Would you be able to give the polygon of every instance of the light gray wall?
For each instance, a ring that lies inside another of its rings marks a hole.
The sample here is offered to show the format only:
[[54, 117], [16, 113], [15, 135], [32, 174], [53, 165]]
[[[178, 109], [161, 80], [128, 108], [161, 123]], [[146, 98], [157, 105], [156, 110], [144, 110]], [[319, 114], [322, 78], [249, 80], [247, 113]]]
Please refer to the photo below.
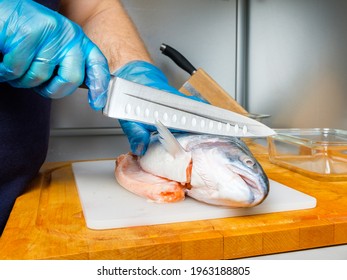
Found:
[[[190, 77], [167, 57], [161, 54], [159, 47], [164, 42], [176, 48], [191, 61], [194, 66], [203, 68], [223, 87], [234, 97], [235, 81], [236, 16], [236, 0], [147, 0], [143, 1], [137, 0], [122, 0], [125, 6], [134, 21], [150, 52], [155, 62], [164, 72], [175, 87], [179, 87]], [[71, 96], [60, 100], [54, 100], [52, 112], [52, 128], [86, 128], [113, 127], [118, 125], [116, 120], [106, 118], [99, 112], [94, 112], [87, 104], [86, 90], [79, 90]]]
[[326, 127], [347, 129], [347, 4], [346, 0], [290, 0], [250, 0], [249, 5], [249, 45], [248, 68], [248, 109], [254, 113], [268, 113], [272, 116], [267, 123], [274, 127]]
[[[343, 0], [245, 0], [241, 3], [249, 3], [248, 20], [248, 38], [246, 84], [247, 107], [250, 112], [270, 114], [271, 118], [266, 121], [271, 127], [330, 127], [347, 129], [347, 95], [345, 91], [347, 84], [347, 16], [347, 1]], [[136, 24], [148, 48], [156, 63], [166, 74], [173, 85], [178, 87], [190, 77], [159, 51], [159, 47], [162, 42], [169, 44], [181, 51], [196, 67], [202, 67], [212, 76], [234, 97], [235, 90], [237, 31], [237, 0], [124, 0], [122, 1]], [[117, 121], [105, 118], [100, 112], [95, 112], [88, 107], [85, 90], [79, 90], [72, 96], [53, 102], [52, 121], [52, 128], [87, 128], [114, 127], [118, 125]]]

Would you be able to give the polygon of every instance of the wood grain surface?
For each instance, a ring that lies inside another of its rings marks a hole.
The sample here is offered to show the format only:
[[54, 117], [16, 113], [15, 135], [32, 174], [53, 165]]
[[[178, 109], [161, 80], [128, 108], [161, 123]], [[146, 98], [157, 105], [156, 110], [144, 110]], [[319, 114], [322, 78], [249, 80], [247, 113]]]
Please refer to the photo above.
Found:
[[188, 222], [97, 231], [88, 229], [86, 226], [71, 167], [71, 162], [53, 163], [45, 164], [40, 173], [23, 195], [18, 198], [6, 227], [0, 240], [0, 259], [151, 259], [230, 259], [306, 249], [347, 243], [347, 182], [329, 182], [316, 180], [277, 166], [269, 162], [267, 152], [264, 147], [248, 142], [249, 146], [271, 179], [313, 196], [317, 199], [317, 207], [313, 209], [250, 216]]
[[235, 99], [234, 99], [210, 76], [202, 69], [200, 67], [188, 80], [179, 90], [181, 92], [187, 95], [191, 95], [190, 91], [186, 88], [193, 88], [194, 92], [195, 90], [211, 104], [218, 107], [229, 110], [233, 111], [240, 114], [246, 115], [249, 113], [241, 105], [237, 103]]

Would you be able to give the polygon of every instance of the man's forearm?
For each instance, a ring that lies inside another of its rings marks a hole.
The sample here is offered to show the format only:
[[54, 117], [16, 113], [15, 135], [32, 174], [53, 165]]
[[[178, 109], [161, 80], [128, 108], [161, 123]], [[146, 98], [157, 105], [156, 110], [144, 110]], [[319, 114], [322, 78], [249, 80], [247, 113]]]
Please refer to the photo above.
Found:
[[87, 35], [102, 51], [108, 60], [111, 73], [126, 63], [133, 60], [142, 60], [152, 62], [149, 54], [145, 46], [134, 25], [119, 0], [62, 0], [61, 13], [77, 23], [81, 25]]

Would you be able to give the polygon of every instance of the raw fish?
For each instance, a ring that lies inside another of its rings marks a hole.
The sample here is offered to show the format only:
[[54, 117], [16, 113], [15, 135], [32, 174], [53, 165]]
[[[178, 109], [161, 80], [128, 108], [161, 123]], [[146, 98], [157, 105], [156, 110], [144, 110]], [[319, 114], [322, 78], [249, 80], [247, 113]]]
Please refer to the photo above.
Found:
[[185, 199], [185, 188], [180, 183], [151, 174], [145, 171], [140, 167], [137, 156], [127, 153], [129, 154], [120, 155], [116, 161], [116, 177], [119, 183], [120, 184], [127, 189], [132, 192], [156, 202], [176, 202]]
[[176, 134], [173, 140], [163, 139], [158, 135], [152, 137], [151, 142], [145, 155], [140, 158], [130, 154], [122, 155], [117, 158], [115, 174], [118, 181], [123, 187], [136, 194], [156, 202], [175, 202], [183, 200], [186, 195], [200, 201], [214, 205], [234, 207], [252, 207], [261, 203], [266, 197], [269, 191], [269, 181], [264, 171], [244, 142], [237, 138], [194, 134]]

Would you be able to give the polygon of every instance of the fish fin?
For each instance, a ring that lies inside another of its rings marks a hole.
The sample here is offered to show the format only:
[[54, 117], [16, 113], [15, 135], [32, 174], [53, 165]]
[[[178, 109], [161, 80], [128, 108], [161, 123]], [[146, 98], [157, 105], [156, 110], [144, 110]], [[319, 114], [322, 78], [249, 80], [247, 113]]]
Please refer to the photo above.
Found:
[[158, 120], [156, 120], [155, 125], [158, 131], [159, 135], [159, 138], [158, 136], [160, 142], [168, 153], [172, 155], [172, 156], [176, 158], [177, 157], [186, 154], [186, 152], [183, 147], [182, 147], [178, 141], [165, 125], [163, 124]]

